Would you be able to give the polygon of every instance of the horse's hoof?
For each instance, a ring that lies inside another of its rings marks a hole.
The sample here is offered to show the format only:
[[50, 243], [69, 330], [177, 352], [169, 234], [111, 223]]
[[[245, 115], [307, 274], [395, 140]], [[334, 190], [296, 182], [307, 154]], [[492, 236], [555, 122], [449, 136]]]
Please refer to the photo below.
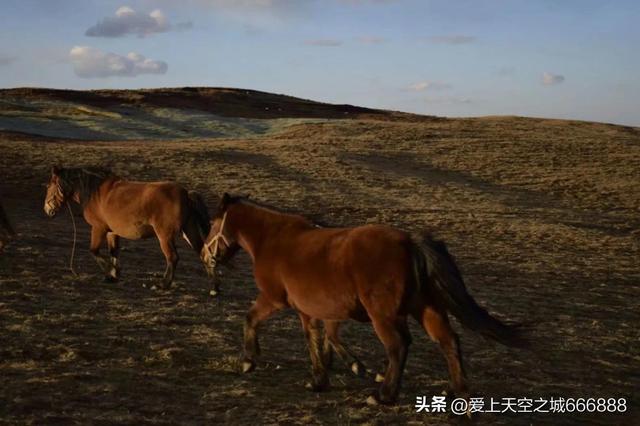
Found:
[[106, 283], [115, 283], [119, 280], [115, 277], [111, 276], [105, 276], [103, 281]]
[[382, 374], [378, 373], [376, 373], [375, 380], [376, 383], [382, 383], [384, 380], [384, 376]]
[[219, 294], [219, 292], [217, 290], [213, 289], [211, 291], [210, 289], [209, 295], [213, 297], [217, 297]]
[[313, 392], [321, 392], [325, 391], [329, 388], [329, 384], [328, 381], [324, 380], [319, 383], [313, 383], [309, 382], [305, 383], [305, 388]]
[[384, 393], [381, 389], [381, 391], [374, 394], [373, 397], [377, 402], [379, 404], [387, 405], [391, 405], [395, 403], [396, 399], [396, 397], [392, 395], [384, 395]]
[[242, 363], [242, 373], [247, 373], [253, 371], [255, 368], [255, 362], [248, 360], [244, 360]]
[[370, 395], [366, 400], [366, 404], [372, 406], [380, 405], [379, 404], [379, 400], [378, 402], [377, 398], [372, 395]]
[[359, 377], [363, 377], [365, 375], [366, 369], [360, 362], [353, 362], [351, 365], [351, 370], [355, 375]]
[[155, 291], [158, 289], [156, 285], [152, 285], [150, 288], [150, 290]]

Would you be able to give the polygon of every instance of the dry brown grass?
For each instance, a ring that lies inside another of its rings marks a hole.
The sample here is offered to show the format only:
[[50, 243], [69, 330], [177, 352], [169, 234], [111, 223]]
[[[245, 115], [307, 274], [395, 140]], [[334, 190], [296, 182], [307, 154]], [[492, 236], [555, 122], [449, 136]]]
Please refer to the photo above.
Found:
[[[0, 260], [0, 416], [6, 423], [116, 423], [143, 424], [263, 423], [324, 424], [458, 423], [445, 415], [414, 413], [415, 395], [437, 395], [446, 387], [447, 373], [438, 349], [416, 327], [399, 404], [394, 407], [368, 407], [363, 402], [373, 383], [353, 377], [340, 364], [332, 376], [332, 391], [317, 396], [302, 389], [310, 366], [296, 316], [287, 311], [270, 320], [262, 330], [263, 355], [257, 371], [249, 376], [237, 373], [235, 357], [239, 353], [243, 317], [256, 293], [247, 257], [239, 257], [236, 270], [226, 274], [221, 300], [208, 298], [205, 275], [195, 255], [182, 245], [175, 289], [169, 292], [150, 292], [164, 266], [156, 241], [125, 242], [122, 283], [105, 285], [87, 253], [88, 226], [80, 225], [78, 278], [66, 270], [71, 242], [70, 220], [65, 214], [51, 221], [42, 214], [43, 188], [51, 164], [108, 164], [124, 176], [142, 180], [173, 179], [203, 193], [212, 207], [221, 191], [248, 193], [259, 200], [330, 224], [351, 225], [378, 221], [416, 232], [427, 226], [448, 242], [476, 299], [500, 316], [533, 324], [533, 351], [509, 350], [462, 331], [462, 344], [474, 393], [486, 396], [627, 397], [631, 408], [627, 415], [482, 415], [478, 424], [631, 424], [638, 411], [640, 258], [640, 130], [601, 124], [515, 118], [424, 121], [340, 121], [296, 126], [277, 136], [251, 140], [88, 142], [29, 140], [19, 136], [0, 141], [1, 192], [21, 238]], [[379, 368], [384, 354], [368, 325], [351, 324], [344, 329], [345, 340], [371, 368]]]

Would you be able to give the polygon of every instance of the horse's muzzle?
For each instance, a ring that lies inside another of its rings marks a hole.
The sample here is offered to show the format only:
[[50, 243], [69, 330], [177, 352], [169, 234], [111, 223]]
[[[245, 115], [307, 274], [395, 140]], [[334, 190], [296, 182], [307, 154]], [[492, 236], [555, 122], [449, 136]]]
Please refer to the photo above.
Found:
[[205, 252], [204, 249], [201, 258], [201, 260], [206, 270], [209, 277], [214, 277], [215, 275], [216, 262], [214, 258], [209, 251]]
[[214, 278], [215, 276], [215, 264], [212, 265], [211, 263], [205, 263], [205, 266], [207, 273], [210, 278]]

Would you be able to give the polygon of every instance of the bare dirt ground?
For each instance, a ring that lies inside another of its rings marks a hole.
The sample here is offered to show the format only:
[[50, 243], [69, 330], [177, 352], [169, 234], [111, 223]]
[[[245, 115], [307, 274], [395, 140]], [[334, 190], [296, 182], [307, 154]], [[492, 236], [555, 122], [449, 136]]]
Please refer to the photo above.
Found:
[[[0, 139], [1, 194], [20, 237], [0, 259], [0, 419], [7, 424], [193, 424], [240, 423], [263, 424], [457, 424], [461, 420], [444, 414], [415, 413], [416, 395], [437, 396], [447, 385], [446, 365], [436, 346], [413, 324], [413, 341], [399, 403], [392, 407], [369, 407], [364, 402], [374, 383], [354, 376], [337, 362], [330, 391], [320, 395], [304, 391], [310, 365], [297, 317], [290, 311], [277, 315], [262, 328], [262, 359], [256, 372], [241, 376], [236, 366], [244, 316], [256, 294], [248, 258], [242, 253], [234, 271], [225, 272], [221, 298], [213, 301], [198, 257], [181, 241], [177, 279], [171, 292], [148, 290], [159, 279], [165, 264], [156, 241], [124, 242], [122, 282], [105, 284], [88, 252], [88, 226], [80, 219], [76, 277], [68, 269], [73, 230], [67, 212], [50, 221], [41, 211], [50, 165], [108, 165], [121, 175], [138, 180], [173, 179], [204, 194], [212, 210], [222, 191], [249, 194], [257, 200], [334, 225], [385, 223], [416, 232], [426, 227], [447, 241], [476, 300], [501, 317], [533, 324], [533, 350], [506, 349], [460, 329], [468, 375], [475, 395], [490, 397], [627, 397], [626, 414], [485, 414], [477, 417], [477, 424], [638, 424], [640, 372], [640, 129], [601, 124], [517, 118], [489, 118], [422, 121], [335, 121], [292, 126], [283, 133], [252, 140], [77, 142], [15, 136]], [[375, 371], [383, 362], [383, 351], [368, 324], [349, 323], [343, 331], [344, 341]]]

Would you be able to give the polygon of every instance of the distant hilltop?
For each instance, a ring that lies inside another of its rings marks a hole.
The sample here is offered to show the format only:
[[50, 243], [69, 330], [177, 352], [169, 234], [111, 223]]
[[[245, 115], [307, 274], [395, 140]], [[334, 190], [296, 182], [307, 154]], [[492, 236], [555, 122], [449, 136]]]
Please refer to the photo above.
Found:
[[343, 104], [332, 104], [247, 89], [195, 87], [127, 90], [66, 90], [39, 88], [0, 89], [0, 136], [7, 138], [67, 139], [92, 141], [101, 140], [145, 140], [247, 138], [275, 135], [298, 126], [314, 126], [323, 122], [360, 120], [394, 122], [433, 123], [446, 120], [469, 123], [478, 119], [489, 126], [499, 125], [524, 127], [534, 131], [542, 126], [614, 127], [636, 135], [640, 128], [567, 120], [505, 116], [466, 118], [446, 118], [367, 108]]
[[184, 87], [129, 90], [65, 90], [41, 88], [28, 88], [0, 89], [0, 99], [45, 100], [73, 103], [104, 109], [121, 106], [164, 108], [181, 108], [205, 111], [219, 116], [263, 119], [284, 118], [314, 118], [337, 119], [351, 118], [364, 119], [408, 119], [419, 120], [427, 117], [418, 115], [367, 108], [344, 104], [332, 104], [313, 101], [290, 96], [245, 89], [201, 87]]

